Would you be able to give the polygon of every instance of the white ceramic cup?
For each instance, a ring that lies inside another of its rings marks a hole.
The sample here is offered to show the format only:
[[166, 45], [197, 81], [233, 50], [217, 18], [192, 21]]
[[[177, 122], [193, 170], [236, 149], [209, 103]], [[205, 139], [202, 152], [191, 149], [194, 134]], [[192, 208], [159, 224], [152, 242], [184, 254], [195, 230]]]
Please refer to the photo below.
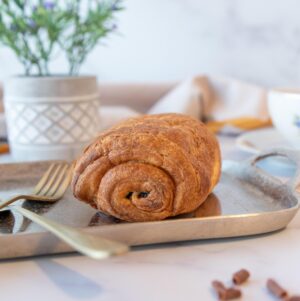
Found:
[[98, 87], [96, 78], [93, 76], [86, 76], [70, 77], [57, 76], [53, 77], [15, 77], [9, 80], [5, 86], [5, 112], [8, 129], [8, 135], [10, 146], [14, 159], [18, 161], [28, 161], [43, 160], [64, 159], [73, 160], [83, 149], [83, 148], [95, 138], [99, 130], [99, 117], [98, 113], [99, 103]]
[[271, 118], [273, 123], [276, 128], [285, 139], [294, 147], [300, 149], [300, 89], [274, 89], [269, 91], [268, 96], [268, 107]]

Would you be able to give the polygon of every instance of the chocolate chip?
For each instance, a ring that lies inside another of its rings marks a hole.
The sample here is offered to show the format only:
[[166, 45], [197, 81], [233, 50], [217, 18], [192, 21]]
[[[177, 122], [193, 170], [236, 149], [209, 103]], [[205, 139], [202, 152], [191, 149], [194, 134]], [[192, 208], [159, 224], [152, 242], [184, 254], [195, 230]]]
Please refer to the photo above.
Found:
[[133, 194], [133, 192], [128, 192], [128, 194], [126, 196], [127, 199], [130, 200], [131, 200], [131, 198]]
[[233, 282], [234, 284], [239, 285], [247, 281], [250, 276], [250, 274], [247, 270], [243, 269], [239, 270], [238, 272], [234, 273], [233, 278], [232, 276]]
[[282, 299], [287, 297], [288, 295], [287, 291], [283, 288], [273, 279], [268, 279], [266, 284], [269, 291], [275, 296]]
[[240, 290], [235, 288], [226, 288], [224, 284], [221, 282], [216, 280], [212, 282], [212, 286], [217, 294], [219, 300], [231, 300], [239, 298], [243, 295], [242, 294]]
[[146, 198], [149, 194], [149, 192], [141, 192], [138, 194], [138, 198]]

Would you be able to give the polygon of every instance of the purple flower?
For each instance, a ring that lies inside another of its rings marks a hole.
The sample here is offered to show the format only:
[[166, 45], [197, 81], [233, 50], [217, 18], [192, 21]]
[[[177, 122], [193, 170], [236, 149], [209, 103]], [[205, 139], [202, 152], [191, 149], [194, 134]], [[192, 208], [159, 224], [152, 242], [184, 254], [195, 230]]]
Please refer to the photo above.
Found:
[[112, 4], [111, 9], [113, 11], [120, 9], [119, 4], [120, 4], [120, 0], [117, 0]]
[[113, 31], [117, 29], [117, 25], [115, 24], [113, 24], [110, 29], [112, 31]]
[[32, 29], [36, 29], [37, 27], [37, 25], [35, 21], [31, 19], [30, 18], [27, 22], [27, 25]]
[[55, 6], [55, 3], [51, 1], [46, 1], [43, 3], [43, 7], [47, 10], [53, 10]]

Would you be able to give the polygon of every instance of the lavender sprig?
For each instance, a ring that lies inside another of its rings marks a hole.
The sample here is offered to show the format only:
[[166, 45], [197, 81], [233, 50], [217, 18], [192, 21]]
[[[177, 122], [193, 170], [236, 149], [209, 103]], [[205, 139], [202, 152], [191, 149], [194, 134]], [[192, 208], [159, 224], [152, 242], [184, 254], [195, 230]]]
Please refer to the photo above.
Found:
[[43, 7], [47, 10], [53, 10], [55, 7], [55, 3], [51, 1], [46, 1], [43, 3]]

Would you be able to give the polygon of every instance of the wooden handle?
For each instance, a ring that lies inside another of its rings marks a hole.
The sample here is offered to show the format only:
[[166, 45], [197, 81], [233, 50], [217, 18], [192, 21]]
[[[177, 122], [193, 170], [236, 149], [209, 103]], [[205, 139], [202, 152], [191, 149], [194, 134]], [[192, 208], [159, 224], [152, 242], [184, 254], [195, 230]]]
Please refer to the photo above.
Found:
[[3, 144], [1, 145], [0, 146], [0, 154], [10, 153], [9, 152], [9, 145], [7, 144]]

